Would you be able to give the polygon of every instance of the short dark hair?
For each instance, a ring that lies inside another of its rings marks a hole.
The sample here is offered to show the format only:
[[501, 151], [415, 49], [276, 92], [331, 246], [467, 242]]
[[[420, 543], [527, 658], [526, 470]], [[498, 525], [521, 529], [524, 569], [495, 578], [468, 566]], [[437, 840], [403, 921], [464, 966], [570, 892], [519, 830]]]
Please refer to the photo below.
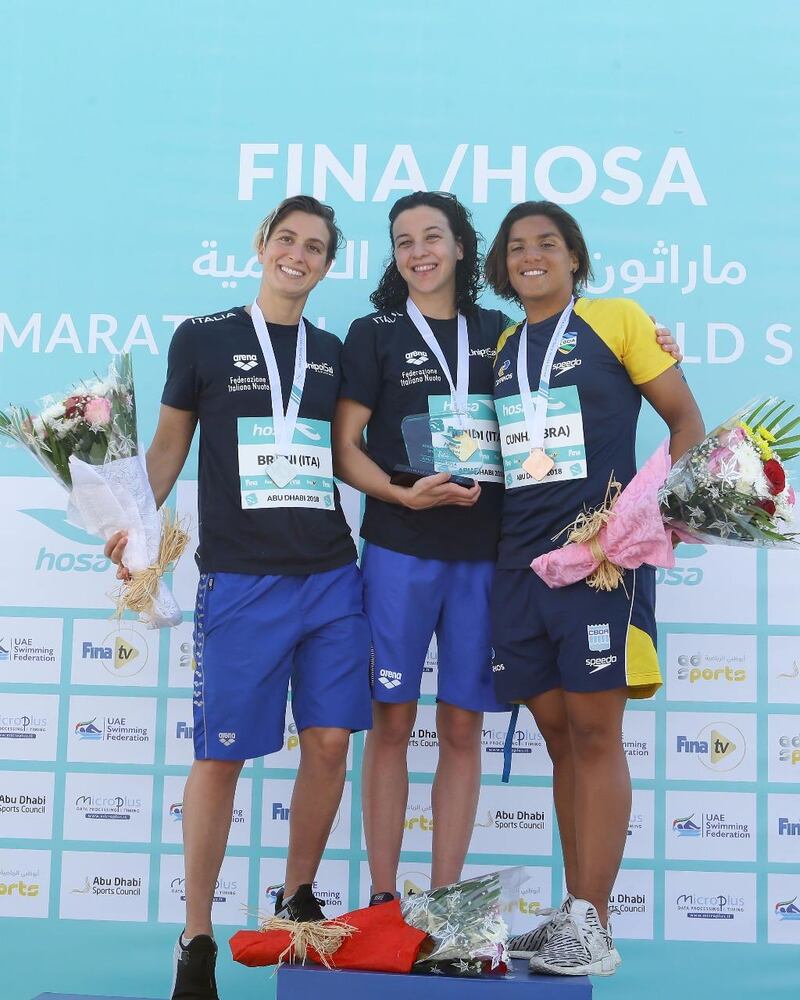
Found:
[[531, 216], [546, 216], [556, 225], [570, 252], [577, 256], [578, 266], [573, 276], [573, 294], [579, 295], [593, 275], [589, 253], [581, 228], [575, 218], [561, 207], [550, 201], [527, 201], [514, 206], [503, 219], [485, 260], [485, 273], [487, 284], [500, 297], [509, 300], [520, 301], [510, 282], [506, 259], [510, 231], [516, 221]]
[[260, 251], [269, 238], [274, 227], [287, 216], [296, 211], [319, 217], [325, 222], [329, 237], [326, 252], [326, 259], [329, 264], [335, 257], [337, 250], [343, 245], [343, 235], [336, 221], [333, 208], [308, 195], [296, 195], [283, 200], [260, 224], [254, 238], [255, 250]]
[[[401, 198], [392, 206], [389, 215], [390, 242], [393, 248], [392, 231], [393, 223], [402, 212], [421, 206], [428, 206], [439, 210], [444, 214], [453, 235], [462, 247], [463, 258], [457, 262], [455, 271], [456, 285], [456, 308], [464, 314], [475, 309], [482, 285], [481, 258], [479, 245], [482, 239], [475, 229], [470, 212], [454, 195], [446, 192], [418, 191]], [[399, 311], [403, 309], [409, 294], [407, 284], [398, 271], [392, 249], [392, 254], [370, 300], [379, 311], [386, 312]]]

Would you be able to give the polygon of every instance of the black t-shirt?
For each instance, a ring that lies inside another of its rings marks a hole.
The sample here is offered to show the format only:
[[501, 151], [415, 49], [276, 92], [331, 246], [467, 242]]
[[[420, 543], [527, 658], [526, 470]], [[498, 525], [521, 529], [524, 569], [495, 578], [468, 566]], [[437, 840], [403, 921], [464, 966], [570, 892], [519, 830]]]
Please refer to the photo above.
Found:
[[[342, 359], [342, 383], [340, 395], [360, 403], [372, 411], [367, 428], [367, 451], [372, 460], [389, 474], [395, 466], [411, 464], [403, 432], [403, 418], [434, 413], [435, 401], [450, 398], [450, 387], [436, 359], [405, 311], [386, 314], [373, 314], [353, 321], [345, 341]], [[481, 497], [472, 508], [448, 506], [416, 511], [367, 496], [361, 534], [366, 540], [392, 550], [424, 558], [448, 560], [493, 560], [496, 556], [503, 490], [501, 474], [496, 482], [481, 482]], [[470, 351], [469, 378], [470, 406], [489, 405], [492, 409], [493, 363], [498, 336], [510, 321], [501, 311], [477, 309], [467, 316]], [[457, 320], [428, 320], [455, 379], [457, 363]]]
[[[309, 445], [301, 450], [309, 467], [289, 485], [289, 490], [302, 480], [304, 501], [318, 497], [320, 506], [260, 506], [266, 496], [271, 503], [277, 497], [268, 478], [261, 484], [240, 461], [264, 463], [260, 441], [247, 435], [265, 434], [272, 412], [266, 365], [250, 315], [240, 306], [218, 314], [185, 320], [176, 330], [169, 349], [167, 378], [161, 401], [168, 406], [197, 413], [200, 427], [199, 470], [199, 560], [201, 571], [267, 575], [307, 575], [337, 568], [356, 559], [355, 548], [329, 468], [330, 428], [339, 391], [341, 343], [337, 337], [305, 321], [307, 333], [307, 368], [295, 439]], [[298, 327], [267, 324], [280, 373], [284, 408], [292, 387]], [[282, 502], [296, 502], [297, 496], [293, 494]]]

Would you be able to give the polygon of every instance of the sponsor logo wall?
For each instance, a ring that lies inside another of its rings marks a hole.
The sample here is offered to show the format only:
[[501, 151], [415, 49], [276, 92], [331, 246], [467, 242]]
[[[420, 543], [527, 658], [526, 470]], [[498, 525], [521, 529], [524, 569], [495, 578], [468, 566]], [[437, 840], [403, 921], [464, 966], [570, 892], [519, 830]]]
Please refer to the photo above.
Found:
[[[342, 336], [368, 304], [387, 252], [386, 215], [394, 199], [417, 188], [453, 190], [489, 240], [510, 203], [548, 197], [575, 213], [586, 231], [595, 275], [589, 294], [634, 299], [672, 328], [686, 355], [683, 368], [710, 426], [761, 390], [798, 399], [795, 244], [777, 223], [797, 201], [794, 137], [783, 117], [798, 102], [792, 5], [760, 5], [747, 13], [753, 30], [743, 34], [720, 1], [661, 14], [626, 4], [622, 63], [619, 18], [515, 4], [512, 18], [490, 16], [476, 1], [425, 7], [427, 37], [441, 49], [480, 18], [482, 43], [490, 53], [505, 53], [510, 36], [564, 38], [589, 31], [573, 73], [563, 75], [558, 45], [541, 51], [559, 91], [526, 120], [468, 73], [464, 101], [430, 102], [429, 94], [452, 92], [451, 68], [410, 48], [408, 86], [390, 86], [385, 46], [358, 47], [334, 6], [318, 5], [310, 53], [319, 60], [319, 37], [344, 69], [321, 113], [317, 75], [294, 75], [291, 102], [273, 102], [268, 116], [249, 64], [200, 4], [191, 34], [170, 5], [143, 3], [147, 39], [126, 32], [124, 55], [154, 68], [102, 123], [105, 157], [73, 156], [75, 136], [96, 134], [99, 103], [30, 68], [31, 52], [64, 45], [58, 17], [21, 33], [25, 14], [12, 19], [7, 75], [19, 81], [9, 133], [12, 155], [31, 166], [15, 177], [0, 298], [0, 407], [65, 387], [128, 347], [134, 356], [141, 438], [152, 437], [172, 332], [187, 314], [211, 314], [252, 300], [261, 271], [249, 245], [254, 226], [282, 197], [303, 190], [335, 205], [346, 243], [310, 304], [308, 319]], [[0, 917], [7, 932], [52, 934], [60, 921], [91, 921], [99, 952], [123, 952], [138, 925], [151, 924], [174, 937], [183, 919], [181, 839], [184, 788], [192, 757], [192, 623], [197, 570], [187, 553], [171, 581], [186, 621], [163, 635], [110, 615], [115, 576], [98, 540], [66, 522], [64, 491], [19, 450], [0, 448]], [[726, 942], [752, 951], [754, 968], [768, 968], [800, 942], [800, 630], [798, 554], [691, 544], [678, 547], [674, 568], [657, 570], [660, 656], [665, 685], [654, 700], [629, 706], [622, 730], [634, 791], [623, 865], [611, 902], [616, 936], [650, 943], [648, 970], [667, 960], [666, 942], [699, 942], [712, 958]], [[524, 863], [531, 874], [513, 908], [516, 929], [529, 927], [564, 894], [547, 748], [529, 713], [522, 711], [512, 736], [512, 783], [500, 785], [506, 718], [487, 714], [481, 734], [482, 785], [465, 875]], [[247, 763], [236, 794], [228, 853], [214, 897], [214, 921], [231, 930], [268, 911], [283, 874], [300, 737], [289, 709], [282, 748], [266, 760]], [[436, 729], [437, 649], [433, 642], [423, 673], [422, 699], [408, 753], [411, 780], [398, 888], [407, 893], [429, 886]], [[315, 888], [332, 916], [365, 902], [370, 889], [360, 812], [363, 735], [352, 740], [345, 794]], [[71, 198], [50, 198], [52, 159], [27, 129], [61, 111], [58, 182]], [[98, 54], [123, 65], [105, 22], [77, 9], [70, 21]], [[195, 450], [170, 502], [191, 519], [190, 552], [197, 540]], [[247, 36], [284, 37], [293, 27], [274, 4], [248, 12]], [[697, 995], [739, 995], [720, 958], [697, 968]], [[59, 255], [56, 281], [42, 279], [42, 234], [55, 231], [70, 253]], [[366, 37], [387, 37], [380, 5], [351, 0]], [[645, 458], [663, 435], [663, 425], [644, 406], [638, 456]], [[664, 50], [687, 53], [679, 68], [652, 72], [654, 34]], [[264, 372], [259, 354], [230, 357], [239, 384]], [[158, 113], [165, 91], [199, 128], [182, 133], [174, 115]], [[357, 528], [361, 499], [342, 488], [347, 521]], [[432, 359], [412, 351], [408, 369], [417, 376]], [[408, 114], [422, 82], [425, 120]], [[740, 234], [763, 230], [767, 254]], [[270, 55], [279, 72], [290, 58], [279, 46]], [[213, 69], [213, 101], [197, 86]], [[155, 982], [135, 995], [163, 995], [165, 984]], [[125, 266], [106, 248], [119, 245], [124, 233]], [[22, 1000], [35, 992], [15, 969]], [[596, 114], [574, 116], [596, 94]], [[598, 78], [620, 82], [597, 91]], [[775, 136], [788, 137], [774, 157]]]

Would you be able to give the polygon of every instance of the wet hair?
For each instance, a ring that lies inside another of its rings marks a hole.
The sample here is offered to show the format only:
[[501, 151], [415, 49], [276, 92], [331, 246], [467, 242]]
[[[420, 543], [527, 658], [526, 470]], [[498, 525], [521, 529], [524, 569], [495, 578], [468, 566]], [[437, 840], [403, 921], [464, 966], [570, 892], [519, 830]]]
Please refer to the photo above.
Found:
[[[392, 206], [389, 215], [389, 228], [390, 242], [393, 248], [393, 223], [402, 212], [421, 206], [432, 207], [442, 212], [446, 218], [451, 232], [462, 248], [463, 258], [456, 263], [455, 273], [456, 285], [456, 308], [464, 314], [475, 309], [482, 286], [482, 260], [479, 250], [480, 236], [475, 230], [470, 212], [451, 193], [418, 191], [401, 198]], [[399, 272], [392, 252], [377, 286], [369, 299], [380, 312], [399, 311], [403, 309], [409, 294], [408, 285]]]
[[263, 248], [277, 224], [292, 213], [298, 211], [321, 218], [325, 223], [328, 233], [328, 242], [326, 250], [326, 261], [330, 264], [343, 244], [343, 235], [336, 222], [333, 208], [308, 195], [296, 195], [285, 199], [260, 223], [254, 238], [254, 246], [257, 252]]
[[502, 221], [485, 260], [485, 273], [487, 284], [500, 298], [521, 302], [510, 282], [507, 265], [507, 251], [510, 233], [515, 222], [530, 216], [546, 216], [555, 224], [569, 251], [577, 257], [578, 265], [573, 277], [573, 295], [579, 295], [593, 275], [589, 254], [581, 228], [575, 218], [562, 208], [551, 201], [526, 201], [515, 206], [508, 212]]

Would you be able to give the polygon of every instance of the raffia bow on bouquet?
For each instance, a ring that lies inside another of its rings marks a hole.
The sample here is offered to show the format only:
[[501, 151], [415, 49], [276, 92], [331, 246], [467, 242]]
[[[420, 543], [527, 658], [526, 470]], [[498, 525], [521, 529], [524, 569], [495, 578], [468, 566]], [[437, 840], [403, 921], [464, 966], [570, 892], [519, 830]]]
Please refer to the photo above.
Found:
[[611, 478], [603, 506], [583, 513], [561, 533], [567, 535], [564, 546], [535, 558], [530, 566], [553, 589], [585, 579], [590, 588], [607, 591], [615, 589], [622, 581], [625, 571], [646, 564], [667, 568], [674, 567], [673, 536], [683, 541], [746, 546], [796, 547], [798, 535], [792, 530], [796, 500], [795, 491], [787, 479], [786, 466], [800, 454], [800, 434], [795, 434], [800, 418], [791, 419], [794, 406], [774, 397], [764, 397], [739, 410], [671, 466], [667, 440], [662, 444], [623, 491]]
[[83, 382], [68, 395], [48, 398], [36, 415], [24, 407], [12, 405], [7, 411], [0, 411], [0, 434], [22, 444], [69, 493], [66, 516], [70, 523], [106, 540], [122, 529], [128, 534], [125, 562], [132, 579], [116, 593], [117, 615], [132, 610], [148, 628], [177, 625], [183, 616], [162, 577], [181, 555], [188, 541], [188, 534], [170, 513], [159, 516], [137, 439], [135, 398], [131, 357], [126, 353], [110, 365], [107, 377]]

